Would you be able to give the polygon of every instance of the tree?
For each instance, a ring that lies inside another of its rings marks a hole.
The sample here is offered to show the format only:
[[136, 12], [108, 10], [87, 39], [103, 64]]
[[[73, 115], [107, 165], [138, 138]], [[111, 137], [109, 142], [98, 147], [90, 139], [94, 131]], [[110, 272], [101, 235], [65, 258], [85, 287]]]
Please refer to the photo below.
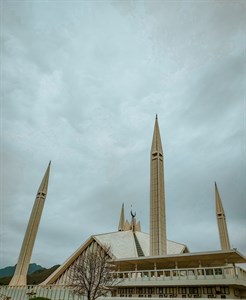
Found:
[[117, 280], [115, 274], [110, 247], [106, 246], [101, 247], [97, 244], [93, 243], [91, 247], [88, 247], [86, 251], [83, 252], [79, 260], [74, 264], [70, 277], [71, 288], [73, 293], [79, 295], [83, 295], [87, 296], [88, 300], [94, 300], [101, 296], [105, 296], [117, 284]]

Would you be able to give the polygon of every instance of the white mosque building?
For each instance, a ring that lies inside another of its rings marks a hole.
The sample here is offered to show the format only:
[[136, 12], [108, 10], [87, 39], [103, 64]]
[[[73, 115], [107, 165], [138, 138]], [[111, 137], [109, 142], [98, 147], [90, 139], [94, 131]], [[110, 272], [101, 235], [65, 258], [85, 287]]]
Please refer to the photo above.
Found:
[[139, 298], [203, 298], [236, 299], [246, 299], [246, 272], [236, 264], [246, 263], [246, 258], [236, 250], [231, 248], [227, 228], [226, 219], [218, 189], [215, 182], [215, 190], [216, 212], [221, 246], [221, 250], [191, 253], [186, 245], [168, 240], [166, 236], [166, 222], [164, 176], [164, 158], [158, 121], [156, 116], [150, 158], [150, 234], [142, 233], [140, 223], [136, 219], [136, 215], [131, 212], [132, 218], [130, 222], [125, 220], [123, 204], [121, 211], [118, 230], [114, 232], [94, 235], [90, 237], [57, 269], [40, 285], [31, 287], [26, 285], [26, 277], [47, 191], [50, 167], [49, 165], [39, 188], [27, 229], [20, 253], [15, 273], [8, 287], [1, 287], [0, 292], [14, 300], [23, 300], [29, 298], [23, 298], [26, 294], [27, 288], [33, 291], [38, 295], [48, 297], [53, 300], [63, 299], [70, 300], [69, 280], [73, 267], [79, 260], [84, 251], [98, 247], [104, 248], [106, 244], [111, 246], [111, 257], [117, 269], [116, 273], [120, 281], [108, 297]]

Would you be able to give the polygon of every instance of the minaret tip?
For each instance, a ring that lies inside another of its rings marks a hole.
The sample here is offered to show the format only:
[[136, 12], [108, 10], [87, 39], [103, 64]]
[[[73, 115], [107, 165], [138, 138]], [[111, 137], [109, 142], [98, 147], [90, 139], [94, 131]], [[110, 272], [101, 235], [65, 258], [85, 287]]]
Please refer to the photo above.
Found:
[[51, 161], [50, 161], [47, 168], [42, 181], [38, 190], [38, 194], [40, 192], [42, 192], [46, 194], [47, 194], [48, 187], [49, 177], [50, 169]]
[[160, 152], [162, 155], [163, 150], [162, 149], [161, 139], [160, 134], [158, 122], [158, 117], [156, 113], [155, 125], [154, 126], [154, 131], [152, 140], [151, 153], [158, 152]]
[[215, 184], [215, 192], [216, 210], [217, 220], [219, 232], [221, 247], [222, 250], [226, 250], [230, 249], [229, 235], [228, 234], [226, 219], [222, 203], [217, 186], [216, 181]]
[[122, 205], [120, 217], [118, 229], [118, 231], [124, 231], [125, 218], [124, 215], [124, 203], [122, 203]]

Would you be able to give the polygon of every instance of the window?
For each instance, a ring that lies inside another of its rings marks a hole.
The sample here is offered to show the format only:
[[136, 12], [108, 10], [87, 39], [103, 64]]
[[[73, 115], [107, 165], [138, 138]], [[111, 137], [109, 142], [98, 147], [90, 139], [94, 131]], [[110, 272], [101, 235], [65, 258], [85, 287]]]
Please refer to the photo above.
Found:
[[216, 268], [215, 271], [215, 275], [222, 275], [222, 269], [220, 268]]

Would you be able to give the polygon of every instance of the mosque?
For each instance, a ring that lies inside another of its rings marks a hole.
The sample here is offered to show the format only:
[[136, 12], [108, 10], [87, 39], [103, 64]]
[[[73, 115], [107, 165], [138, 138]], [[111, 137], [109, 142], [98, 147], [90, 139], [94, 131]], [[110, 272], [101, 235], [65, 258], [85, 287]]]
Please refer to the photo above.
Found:
[[[88, 249], [100, 246], [103, 250], [105, 245], [111, 245], [111, 257], [117, 269], [116, 273], [120, 282], [108, 297], [141, 298], [199, 298], [246, 299], [246, 272], [236, 264], [246, 263], [246, 258], [235, 249], [231, 249], [227, 228], [226, 219], [218, 189], [215, 182], [215, 193], [216, 211], [221, 250], [191, 253], [186, 245], [176, 242], [167, 240], [166, 231], [165, 192], [164, 183], [164, 158], [157, 116], [156, 116], [150, 156], [150, 234], [142, 232], [140, 222], [136, 220], [136, 214], [131, 213], [131, 221], [125, 220], [124, 205], [122, 205], [119, 222], [118, 230], [114, 232], [94, 235], [90, 237], [57, 269], [40, 285], [31, 287], [38, 295], [48, 297], [53, 300], [60, 299], [69, 299], [69, 278], [74, 266], [79, 260], [82, 254]], [[26, 289], [26, 277], [39, 224], [48, 188], [50, 162], [39, 188], [27, 228], [20, 253], [15, 273], [8, 287], [3, 287], [1, 291], [15, 300], [24, 299], [12, 296], [16, 289]]]

